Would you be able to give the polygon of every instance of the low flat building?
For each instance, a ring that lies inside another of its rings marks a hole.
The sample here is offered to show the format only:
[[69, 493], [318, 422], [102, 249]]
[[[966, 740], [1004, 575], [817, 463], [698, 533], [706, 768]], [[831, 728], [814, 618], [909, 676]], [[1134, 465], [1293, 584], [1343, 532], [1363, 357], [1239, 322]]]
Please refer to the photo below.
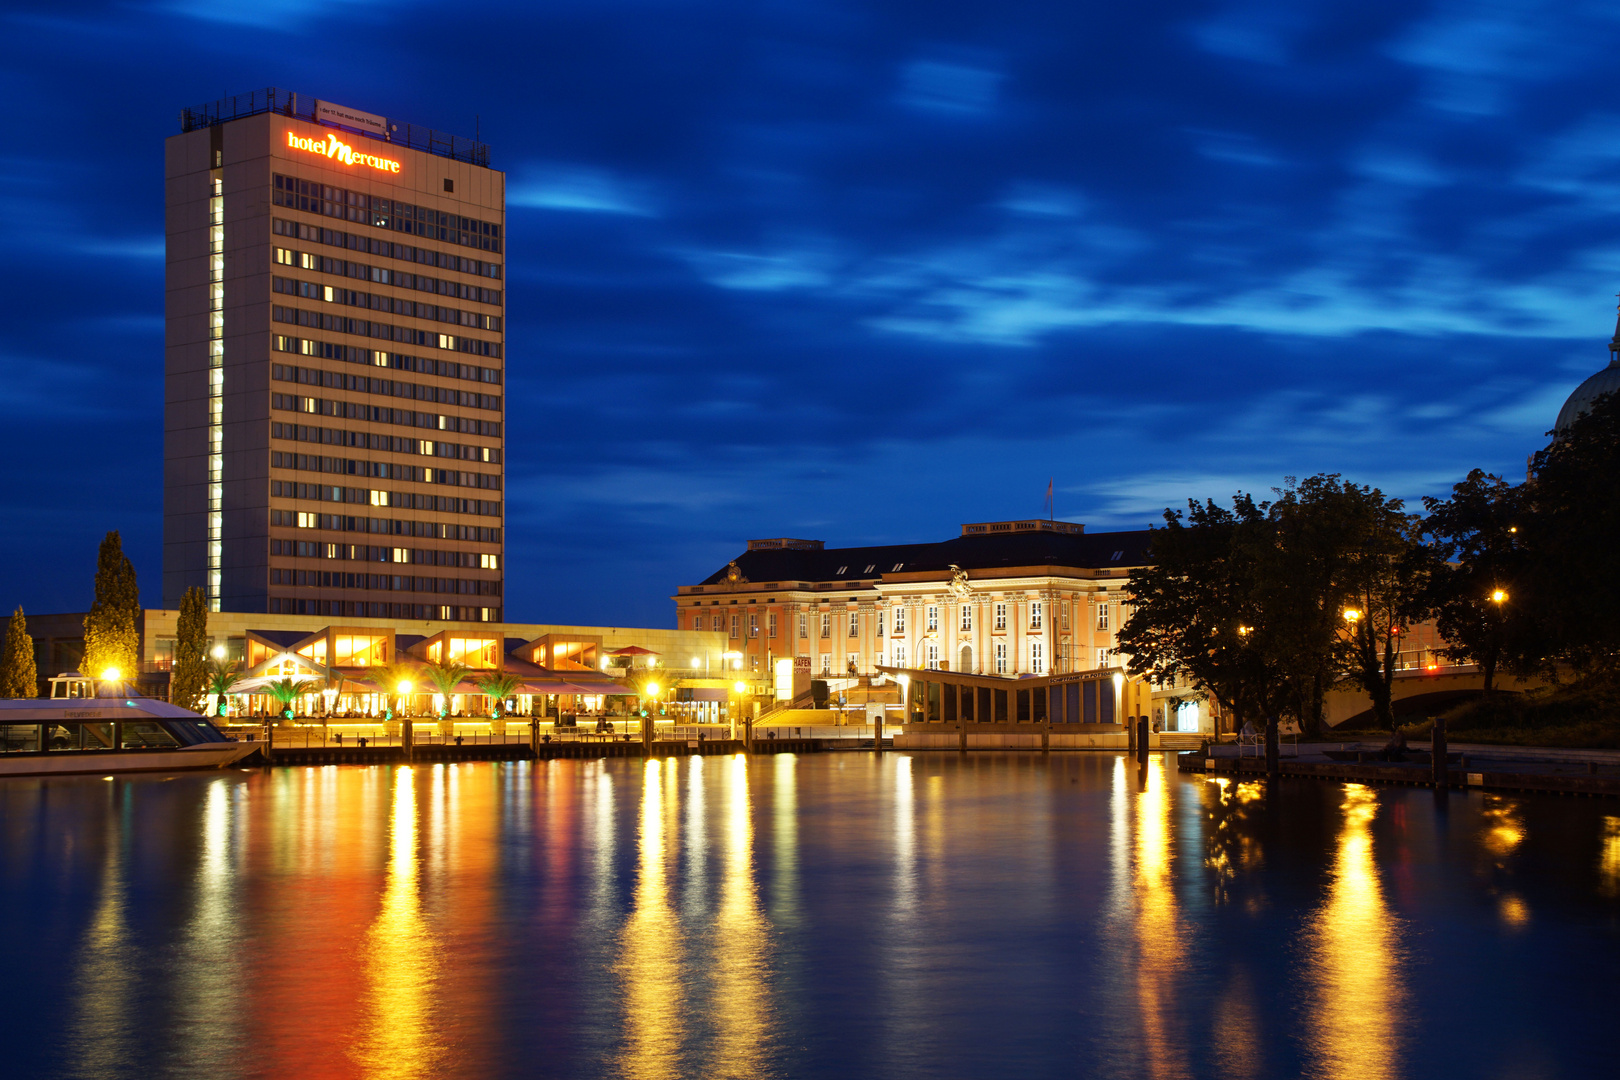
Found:
[[[642, 662], [669, 669], [671, 687], [680, 676], [720, 670], [726, 640], [720, 634], [667, 629], [543, 624], [408, 621], [253, 613], [223, 612], [208, 615], [209, 650], [220, 647], [243, 679], [339, 675], [353, 683], [353, 694], [375, 693], [364, 672], [399, 659], [424, 661], [454, 660], [472, 669], [475, 677], [498, 667], [523, 677], [530, 688], [521, 693], [571, 699], [600, 697], [631, 653]], [[78, 669], [84, 655], [83, 613], [29, 615], [29, 628], [35, 643], [36, 666], [41, 678]], [[140, 690], [154, 697], [166, 697], [169, 674], [173, 666], [178, 611], [146, 608], [136, 621], [141, 644]]]

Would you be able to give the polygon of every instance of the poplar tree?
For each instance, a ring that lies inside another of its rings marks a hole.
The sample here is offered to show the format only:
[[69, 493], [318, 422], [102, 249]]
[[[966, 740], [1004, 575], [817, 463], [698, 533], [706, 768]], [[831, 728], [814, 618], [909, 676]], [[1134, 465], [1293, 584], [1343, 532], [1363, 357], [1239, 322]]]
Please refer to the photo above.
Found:
[[3, 651], [0, 655], [0, 698], [36, 698], [38, 689], [33, 640], [27, 631], [25, 616], [22, 607], [18, 606], [10, 619]]
[[196, 709], [209, 681], [209, 667], [207, 653], [207, 607], [205, 593], [200, 587], [192, 587], [186, 591], [181, 600], [177, 628], [173, 667], [170, 676], [170, 702], [183, 708]]
[[96, 679], [107, 669], [117, 669], [124, 680], [132, 680], [138, 675], [140, 647], [137, 625], [140, 612], [135, 569], [122, 551], [120, 534], [114, 530], [107, 533], [100, 546], [95, 581], [95, 600], [84, 622], [85, 636], [84, 674]]

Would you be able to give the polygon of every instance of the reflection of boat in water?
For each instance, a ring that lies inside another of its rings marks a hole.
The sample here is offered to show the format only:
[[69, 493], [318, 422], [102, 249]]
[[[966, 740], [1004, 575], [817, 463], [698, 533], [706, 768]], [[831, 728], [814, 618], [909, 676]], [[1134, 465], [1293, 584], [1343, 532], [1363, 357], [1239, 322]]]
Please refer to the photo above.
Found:
[[0, 700], [0, 777], [92, 773], [171, 771], [225, 767], [254, 753], [259, 743], [232, 741], [205, 718], [189, 710], [159, 700], [117, 697], [79, 697], [46, 699]]

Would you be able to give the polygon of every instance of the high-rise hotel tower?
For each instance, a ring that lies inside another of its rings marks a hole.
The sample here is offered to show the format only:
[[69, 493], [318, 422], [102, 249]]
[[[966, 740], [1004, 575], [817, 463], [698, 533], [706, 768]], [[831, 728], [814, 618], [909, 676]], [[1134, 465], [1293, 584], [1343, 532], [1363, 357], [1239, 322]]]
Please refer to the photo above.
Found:
[[188, 587], [203, 586], [213, 610], [414, 619], [501, 621], [502, 615], [504, 496], [504, 174], [489, 168], [485, 145], [272, 88], [181, 112], [181, 130], [166, 144], [166, 364], [163, 594], [172, 609]]

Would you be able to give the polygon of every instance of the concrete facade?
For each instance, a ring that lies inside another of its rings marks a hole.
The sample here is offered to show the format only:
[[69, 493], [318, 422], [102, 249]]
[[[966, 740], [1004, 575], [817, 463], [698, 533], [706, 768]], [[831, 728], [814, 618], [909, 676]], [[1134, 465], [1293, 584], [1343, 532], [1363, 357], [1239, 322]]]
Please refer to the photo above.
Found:
[[504, 174], [479, 164], [317, 122], [313, 101], [275, 91], [257, 112], [257, 94], [184, 113], [187, 130], [165, 142], [166, 296], [163, 598], [172, 609], [190, 586], [205, 588], [213, 611], [499, 623], [504, 610], [505, 264]]

